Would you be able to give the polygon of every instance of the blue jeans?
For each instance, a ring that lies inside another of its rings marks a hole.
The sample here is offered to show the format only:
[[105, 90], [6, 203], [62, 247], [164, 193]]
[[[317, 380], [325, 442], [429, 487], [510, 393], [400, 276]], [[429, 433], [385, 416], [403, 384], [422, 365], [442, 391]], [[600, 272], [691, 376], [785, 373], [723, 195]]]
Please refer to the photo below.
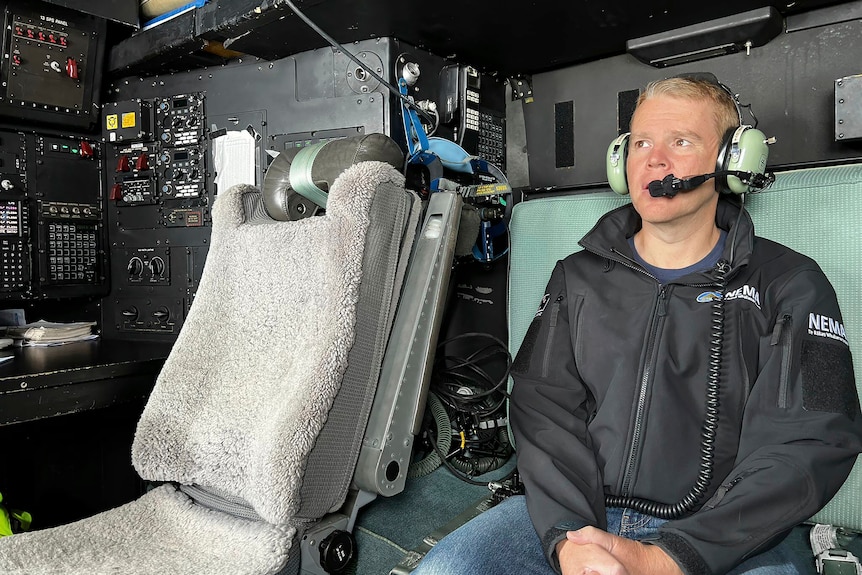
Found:
[[[557, 575], [545, 557], [543, 548], [530, 520], [524, 496], [513, 496], [485, 512], [447, 536], [435, 546], [421, 562], [411, 575]], [[795, 564], [793, 554], [786, 543], [782, 543], [770, 550], [750, 559], [732, 571], [727, 575], [800, 575], [814, 570], [813, 563], [810, 570]], [[637, 540], [653, 534], [664, 521], [626, 509], [608, 509], [608, 532], [628, 538]]]

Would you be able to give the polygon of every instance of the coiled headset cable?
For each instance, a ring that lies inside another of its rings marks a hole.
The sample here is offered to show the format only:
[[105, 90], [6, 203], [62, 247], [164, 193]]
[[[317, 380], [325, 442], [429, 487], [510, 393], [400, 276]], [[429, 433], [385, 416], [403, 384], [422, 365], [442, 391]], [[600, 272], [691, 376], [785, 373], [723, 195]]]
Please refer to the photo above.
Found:
[[[712, 302], [710, 347], [706, 395], [706, 412], [701, 432], [700, 463], [698, 476], [693, 487], [680, 501], [674, 504], [667, 504], [635, 497], [606, 495], [605, 500], [606, 507], [616, 507], [629, 508], [639, 512], [666, 520], [678, 518], [694, 510], [706, 494], [712, 479], [714, 455], [719, 418], [721, 366], [723, 353], [724, 319], [724, 295], [727, 283], [726, 275], [730, 269], [730, 264], [722, 259], [716, 266], [715, 271], [720, 296]], [[734, 231], [732, 242], [736, 239], [736, 229]]]

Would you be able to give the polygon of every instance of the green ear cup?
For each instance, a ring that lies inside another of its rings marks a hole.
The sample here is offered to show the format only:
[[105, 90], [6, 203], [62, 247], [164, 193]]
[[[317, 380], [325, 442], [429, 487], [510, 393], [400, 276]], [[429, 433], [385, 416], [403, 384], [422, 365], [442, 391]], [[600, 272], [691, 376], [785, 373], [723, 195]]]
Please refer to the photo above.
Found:
[[[726, 160], [724, 170], [750, 172], [757, 174], [763, 174], [766, 170], [766, 166], [769, 150], [764, 133], [757, 129], [746, 126], [742, 126], [734, 132]], [[735, 194], [747, 193], [751, 190], [750, 186], [742, 182], [737, 176], [727, 176], [727, 187], [729, 191]]]
[[606, 170], [609, 184], [612, 190], [621, 195], [626, 195], [629, 193], [627, 183], [625, 168], [629, 134], [628, 132], [619, 136], [611, 142], [607, 152]]

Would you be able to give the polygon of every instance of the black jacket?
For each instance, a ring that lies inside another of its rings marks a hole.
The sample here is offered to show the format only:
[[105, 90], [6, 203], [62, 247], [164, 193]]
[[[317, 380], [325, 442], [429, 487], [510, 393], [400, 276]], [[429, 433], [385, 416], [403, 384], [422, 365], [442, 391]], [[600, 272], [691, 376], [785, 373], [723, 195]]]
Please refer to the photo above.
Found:
[[[756, 236], [749, 215], [727, 199], [719, 201], [716, 223], [729, 232], [723, 258], [713, 271], [691, 274], [663, 287], [634, 260], [627, 241], [640, 227], [640, 219], [630, 204], [606, 214], [580, 242], [585, 249], [557, 263], [540, 306], [514, 362], [511, 419], [530, 516], [552, 564], [556, 564], [554, 549], [567, 530], [589, 525], [606, 528], [605, 495], [631, 496], [675, 505], [691, 491], [701, 470], [701, 434], [705, 419], [710, 362], [718, 351], [711, 338], [722, 342], [712, 476], [692, 512], [663, 524], [655, 541], [689, 574], [722, 573], [780, 541], [790, 528], [815, 514], [840, 489], [862, 447], [862, 426], [851, 358], [834, 290], [815, 261], [774, 242]], [[721, 269], [726, 270], [722, 317], [715, 322], [715, 302], [721, 292]]]

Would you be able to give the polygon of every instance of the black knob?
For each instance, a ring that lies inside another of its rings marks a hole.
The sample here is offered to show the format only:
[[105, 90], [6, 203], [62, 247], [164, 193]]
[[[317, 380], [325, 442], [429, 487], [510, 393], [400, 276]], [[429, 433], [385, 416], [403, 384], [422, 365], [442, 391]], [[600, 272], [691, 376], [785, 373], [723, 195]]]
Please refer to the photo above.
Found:
[[140, 277], [144, 269], [144, 265], [142, 261], [139, 257], [135, 256], [129, 260], [127, 268], [129, 276], [134, 277]]
[[148, 264], [152, 277], [157, 278], [161, 278], [164, 274], [166, 266], [164, 260], [160, 257], [156, 256], [151, 259]]
[[131, 306], [128, 308], [121, 311], [123, 317], [131, 321], [135, 321], [139, 316], [139, 312], [135, 306]]
[[349, 532], [341, 530], [334, 530], [320, 542], [319, 548], [320, 554], [320, 564], [327, 573], [337, 574], [344, 570], [353, 558], [355, 551], [355, 541], [353, 535]]

